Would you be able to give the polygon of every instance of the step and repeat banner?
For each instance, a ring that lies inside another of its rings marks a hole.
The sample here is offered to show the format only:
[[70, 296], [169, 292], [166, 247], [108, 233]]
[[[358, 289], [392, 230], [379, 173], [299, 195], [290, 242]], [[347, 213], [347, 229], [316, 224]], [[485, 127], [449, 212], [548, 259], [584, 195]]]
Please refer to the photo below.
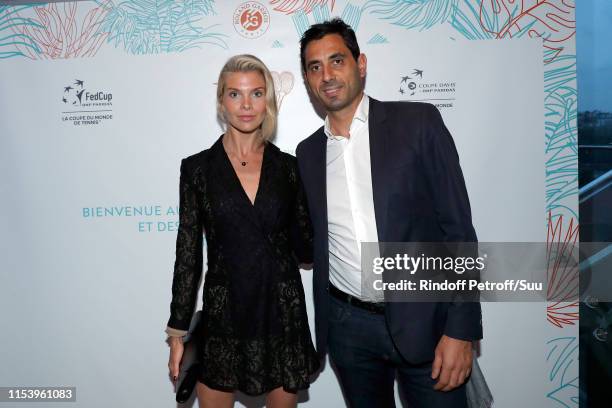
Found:
[[[305, 1], [123, 1], [115, 0], [0, 6], [0, 124], [1, 216], [0, 299], [2, 335], [0, 386], [76, 386], [76, 400], [70, 407], [173, 407], [175, 395], [167, 373], [168, 352], [163, 330], [168, 319], [178, 215], [178, 187], [180, 159], [209, 147], [223, 132], [215, 111], [216, 82], [221, 65], [232, 55], [249, 52], [260, 57], [273, 72], [280, 113], [276, 145], [292, 154], [297, 144], [324, 123], [311, 106], [299, 65], [299, 37], [310, 25], [339, 15], [355, 29], [362, 51], [368, 56], [367, 94], [381, 100], [424, 101], [436, 104], [456, 142], [472, 206], [475, 227], [480, 241], [573, 243], [577, 240], [577, 175], [576, 86], [574, 2], [570, 0], [536, 0]], [[483, 303], [484, 338], [479, 344], [479, 362], [494, 395], [496, 407], [574, 407], [578, 398], [578, 307], [576, 302], [540, 303]], [[343, 407], [344, 403], [336, 377], [328, 364], [311, 388], [299, 397], [303, 407]], [[302, 272], [312, 327], [311, 270]], [[240, 395], [236, 406], [261, 407], [263, 401]]]

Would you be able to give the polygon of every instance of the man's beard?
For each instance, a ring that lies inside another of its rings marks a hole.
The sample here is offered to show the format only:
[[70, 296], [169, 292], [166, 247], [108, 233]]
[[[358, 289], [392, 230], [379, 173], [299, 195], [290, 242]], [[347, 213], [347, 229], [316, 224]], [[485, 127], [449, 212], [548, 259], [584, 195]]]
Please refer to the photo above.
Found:
[[[345, 108], [351, 104], [359, 93], [360, 90], [356, 90], [349, 87], [344, 83], [342, 83], [335, 81], [333, 81], [328, 83], [323, 87], [320, 88], [320, 93], [322, 96], [320, 99], [321, 104], [324, 106], [327, 111], [339, 111]], [[324, 89], [335, 88], [339, 86], [341, 87], [341, 92], [344, 91], [346, 92], [345, 98], [327, 98], [324, 93]]]

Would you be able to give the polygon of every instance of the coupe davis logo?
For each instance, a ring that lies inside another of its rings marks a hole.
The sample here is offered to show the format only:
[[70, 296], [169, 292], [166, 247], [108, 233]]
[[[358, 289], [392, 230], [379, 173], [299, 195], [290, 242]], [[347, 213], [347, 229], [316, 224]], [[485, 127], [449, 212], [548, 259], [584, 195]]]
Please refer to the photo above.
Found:
[[398, 92], [402, 95], [407, 94], [411, 96], [415, 94], [415, 89], [417, 88], [417, 84], [414, 80], [418, 78], [422, 79], [423, 75], [423, 70], [417, 69], [413, 69], [411, 76], [409, 75], [405, 75], [401, 77], [400, 86]]
[[437, 78], [432, 78], [431, 72], [424, 76], [425, 70], [418, 68], [412, 68], [407, 70], [408, 73], [400, 75], [399, 87], [398, 92], [402, 100], [417, 101], [424, 101], [429, 102], [440, 108], [453, 108], [455, 99], [456, 89], [456, 82], [453, 80], [440, 80]]

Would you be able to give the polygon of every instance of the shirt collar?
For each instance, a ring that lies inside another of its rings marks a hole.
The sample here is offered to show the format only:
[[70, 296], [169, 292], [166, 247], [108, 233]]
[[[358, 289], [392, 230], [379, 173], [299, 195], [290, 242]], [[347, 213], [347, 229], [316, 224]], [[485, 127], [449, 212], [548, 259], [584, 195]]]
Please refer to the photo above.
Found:
[[[352, 131], [357, 123], [366, 123], [368, 119], [369, 111], [369, 98], [364, 92], [362, 99], [359, 104], [352, 119], [350, 128]], [[324, 132], [328, 139], [333, 139], [337, 140], [342, 139], [346, 139], [342, 136], [337, 136], [332, 134], [329, 121], [329, 117], [325, 116]]]

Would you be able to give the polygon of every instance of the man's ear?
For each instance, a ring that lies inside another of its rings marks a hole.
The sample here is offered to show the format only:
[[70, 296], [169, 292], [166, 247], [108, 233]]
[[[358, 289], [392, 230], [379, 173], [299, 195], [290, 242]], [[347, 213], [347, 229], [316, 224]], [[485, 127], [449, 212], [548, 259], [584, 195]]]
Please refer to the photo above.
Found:
[[357, 63], [361, 78], [364, 79], [366, 75], [367, 71], [367, 58], [365, 54], [361, 53], [358, 58]]

